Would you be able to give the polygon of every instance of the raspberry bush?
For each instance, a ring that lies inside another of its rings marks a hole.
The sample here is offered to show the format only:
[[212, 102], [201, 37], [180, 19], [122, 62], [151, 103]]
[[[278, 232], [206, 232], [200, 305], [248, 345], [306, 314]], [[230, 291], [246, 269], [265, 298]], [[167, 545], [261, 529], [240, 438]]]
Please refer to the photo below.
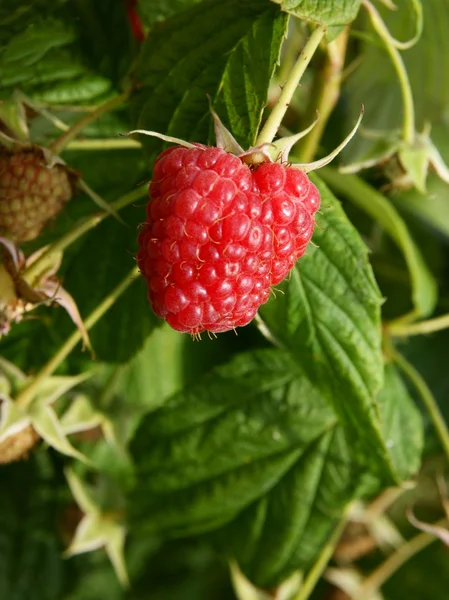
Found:
[[447, 143], [449, 1], [397, 0], [396, 5], [380, 0], [301, 1], [273, 0], [75, 0], [4, 0], [0, 7], [0, 567], [0, 598], [37, 600], [158, 599], [262, 600], [447, 598], [449, 450], [446, 361], [449, 328], [447, 270], [449, 151]]

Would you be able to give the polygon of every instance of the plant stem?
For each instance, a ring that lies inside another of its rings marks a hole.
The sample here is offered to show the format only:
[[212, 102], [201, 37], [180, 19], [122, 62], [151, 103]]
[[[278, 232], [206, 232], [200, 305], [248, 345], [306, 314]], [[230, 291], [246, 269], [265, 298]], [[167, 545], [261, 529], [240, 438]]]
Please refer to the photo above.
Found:
[[[364, 580], [359, 589], [357, 595], [357, 599], [364, 600], [377, 590], [405, 563], [416, 554], [438, 539], [437, 537], [428, 533], [421, 533], [406, 542], [401, 546], [392, 554]], [[443, 519], [434, 524], [434, 526], [443, 526], [447, 523], [447, 519]]]
[[[79, 329], [76, 329], [67, 339], [62, 345], [57, 352], [38, 373], [33, 379], [29, 385], [19, 393], [15, 400], [16, 405], [25, 409], [32, 403], [40, 386], [47, 377], [51, 376], [54, 372], [75, 347], [82, 339], [82, 335]], [[136, 265], [131, 271], [119, 284], [90, 314], [84, 322], [85, 328], [88, 332], [133, 282], [139, 274], [139, 270]]]
[[[111, 213], [106, 213], [95, 214], [86, 218], [76, 225], [62, 237], [48, 247], [48, 249], [33, 263], [21, 273], [21, 277], [27, 281], [31, 286], [39, 276], [45, 269], [46, 265], [50, 263], [54, 254], [62, 252], [81, 236], [85, 233], [99, 224]], [[147, 194], [148, 184], [145, 184], [121, 197], [110, 205], [112, 210], [116, 212]]]
[[307, 600], [311, 595], [326, 567], [342, 534], [347, 522], [347, 515], [350, 505], [348, 505], [343, 516], [328, 540], [315, 563], [305, 579], [299, 591], [293, 600]]
[[90, 139], [74, 140], [69, 142], [66, 147], [66, 150], [103, 150], [126, 149], [138, 149], [142, 147], [139, 141], [129, 138], [121, 138], [117, 139]]
[[427, 384], [423, 378], [413, 365], [406, 360], [405, 357], [398, 352], [390, 345], [387, 351], [392, 359], [410, 380], [416, 388], [438, 434], [445, 453], [449, 461], [449, 431], [435, 399]]
[[50, 145], [52, 152], [59, 155], [66, 147], [86, 126], [100, 118], [100, 117], [114, 109], [125, 101], [128, 97], [128, 92], [126, 92], [109, 100], [92, 112], [89, 113], [76, 122], [73, 126]]
[[386, 26], [377, 10], [369, 0], [362, 0], [362, 3], [368, 12], [373, 26], [376, 31], [385, 44], [385, 47], [391, 59], [399, 80], [403, 102], [403, 117], [402, 136], [405, 143], [412, 145], [415, 139], [415, 114], [412, 90], [406, 69], [400, 53], [394, 43]]
[[312, 109], [319, 114], [319, 119], [316, 125], [310, 133], [304, 140], [302, 147], [299, 154], [299, 162], [303, 163], [310, 162], [314, 159], [320, 141], [329, 118], [339, 98], [342, 75], [344, 65], [349, 34], [349, 27], [346, 27], [342, 33], [333, 41], [328, 44], [326, 63], [321, 71], [317, 74], [318, 80], [318, 90], [317, 95], [313, 95], [315, 99], [318, 97], [318, 104]]
[[392, 322], [391, 324], [386, 326], [389, 333], [394, 337], [406, 337], [423, 334], [427, 334], [440, 331], [449, 328], [449, 314], [447, 314], [442, 316], [412, 324], [397, 322]]
[[318, 47], [326, 32], [326, 27], [322, 25], [318, 25], [305, 45], [292, 70], [291, 71], [287, 81], [284, 86], [277, 102], [260, 132], [255, 145], [261, 145], [265, 143], [271, 143], [275, 137], [290, 103], [296, 89], [310, 61]]

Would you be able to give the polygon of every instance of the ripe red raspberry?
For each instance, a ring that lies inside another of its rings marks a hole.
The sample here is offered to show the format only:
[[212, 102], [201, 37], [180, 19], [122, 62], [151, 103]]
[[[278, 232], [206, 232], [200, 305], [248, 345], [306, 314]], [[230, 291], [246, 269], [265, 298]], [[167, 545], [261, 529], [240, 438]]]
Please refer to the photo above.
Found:
[[30, 149], [12, 153], [5, 151], [0, 151], [0, 234], [10, 238], [16, 242], [28, 241], [37, 237], [47, 222], [52, 218], [57, 215], [72, 195], [72, 188], [67, 169], [60, 165], [47, 167], [42, 151]]
[[306, 248], [314, 230], [314, 215], [318, 208], [320, 200], [318, 191], [302, 171], [276, 163], [266, 163], [252, 169], [239, 158], [221, 149], [198, 145], [194, 148], [175, 146], [163, 152], [156, 161], [149, 191], [151, 199], [147, 206], [147, 220], [139, 236], [138, 265], [148, 284], [150, 301], [156, 314], [167, 321], [175, 330], [197, 334], [203, 331], [221, 332], [248, 324], [255, 316], [259, 307], [268, 300], [271, 286], [283, 280]]

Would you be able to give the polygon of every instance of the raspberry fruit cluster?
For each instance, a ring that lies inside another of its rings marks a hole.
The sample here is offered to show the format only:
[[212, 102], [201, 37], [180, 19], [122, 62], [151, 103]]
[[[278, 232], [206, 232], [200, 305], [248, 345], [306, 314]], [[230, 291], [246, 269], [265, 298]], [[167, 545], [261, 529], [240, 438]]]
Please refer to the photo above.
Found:
[[139, 235], [138, 265], [148, 284], [149, 298], [155, 313], [176, 330], [194, 335], [207, 331], [218, 333], [248, 324], [255, 316], [259, 307], [268, 300], [271, 287], [282, 281], [304, 253], [313, 233], [320, 197], [317, 189], [302, 170], [271, 161], [250, 167], [240, 158], [221, 149], [197, 144], [193, 147], [174, 146], [163, 152], [156, 161], [149, 191], [151, 198], [147, 206], [147, 219]]
[[6, 151], [0, 151], [0, 234], [18, 242], [28, 241], [36, 238], [49, 220], [57, 215], [72, 195], [72, 188], [67, 170], [61, 164], [50, 167], [46, 166], [42, 152], [31, 149], [13, 153]]

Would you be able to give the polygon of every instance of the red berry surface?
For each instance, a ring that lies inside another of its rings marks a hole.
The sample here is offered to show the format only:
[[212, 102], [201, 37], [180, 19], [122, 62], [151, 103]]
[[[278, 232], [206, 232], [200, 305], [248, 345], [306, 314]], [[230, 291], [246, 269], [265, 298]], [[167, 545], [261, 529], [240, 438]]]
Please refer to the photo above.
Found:
[[303, 171], [276, 163], [265, 163], [256, 168], [249, 167], [239, 158], [220, 149], [197, 145], [194, 149], [176, 146], [163, 152], [156, 161], [149, 190], [150, 200], [147, 206], [147, 219], [139, 235], [138, 265], [148, 284], [149, 298], [155, 313], [177, 330], [195, 335], [204, 331], [221, 332], [248, 324], [255, 316], [259, 307], [268, 300], [271, 287], [284, 279], [299, 257], [303, 255], [314, 230], [314, 216], [320, 204], [319, 192]]

